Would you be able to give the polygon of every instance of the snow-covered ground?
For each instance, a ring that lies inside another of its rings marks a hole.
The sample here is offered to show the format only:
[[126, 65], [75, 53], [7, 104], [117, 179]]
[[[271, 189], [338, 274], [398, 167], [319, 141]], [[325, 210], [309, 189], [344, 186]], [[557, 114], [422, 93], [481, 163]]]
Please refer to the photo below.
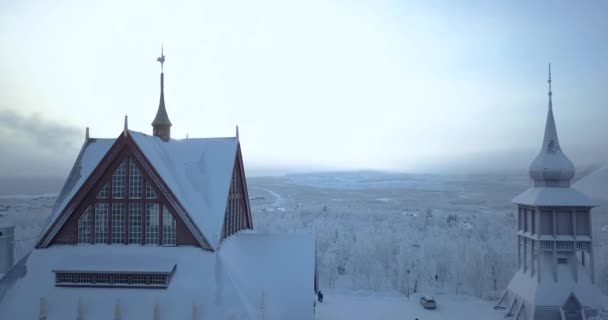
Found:
[[361, 320], [413, 320], [417, 319], [422, 320], [470, 320], [474, 319], [487, 320], [495, 320], [504, 319], [504, 313], [499, 310], [493, 310], [493, 303], [469, 296], [444, 294], [435, 296], [438, 308], [434, 310], [423, 309], [419, 302], [419, 295], [411, 295], [409, 299], [405, 296], [396, 292], [383, 292], [340, 290], [331, 290], [324, 293], [324, 303], [318, 303], [316, 309], [316, 320], [331, 320], [338, 319]]
[[[344, 293], [336, 291], [337, 297], [329, 300], [340, 301], [342, 295], [350, 290], [391, 291], [404, 293], [415, 288], [420, 292], [452, 294], [459, 288], [459, 293], [483, 298], [478, 303], [496, 300], [514, 274], [516, 263], [516, 219], [511, 199], [531, 185], [527, 175], [417, 175], [368, 172], [287, 175], [282, 177], [261, 177], [247, 178], [255, 229], [269, 232], [308, 232], [314, 234], [317, 244], [318, 271], [321, 288], [325, 290], [347, 289]], [[55, 200], [51, 193], [37, 196], [0, 196], [0, 224], [15, 225], [15, 262], [27, 253], [34, 245]], [[600, 287], [608, 293], [608, 256], [608, 215], [593, 216], [594, 236], [596, 243], [596, 269]], [[370, 303], [384, 304], [394, 300], [373, 298]]]

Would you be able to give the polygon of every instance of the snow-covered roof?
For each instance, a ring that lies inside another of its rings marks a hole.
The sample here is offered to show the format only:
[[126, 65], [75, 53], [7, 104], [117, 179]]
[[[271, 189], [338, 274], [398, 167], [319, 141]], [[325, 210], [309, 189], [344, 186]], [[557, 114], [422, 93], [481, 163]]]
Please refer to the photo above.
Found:
[[535, 187], [530, 188], [514, 198], [512, 202], [519, 205], [542, 206], [555, 206], [553, 207], [563, 206], [567, 207], [570, 206], [591, 207], [595, 205], [589, 198], [580, 192], [572, 188], [550, 187]]
[[[198, 307], [198, 319], [261, 319], [261, 291], [265, 292], [265, 314], [267, 320], [292, 319], [313, 319], [314, 241], [310, 235], [267, 235], [247, 233], [238, 233], [228, 238], [218, 250], [214, 252], [188, 246], [174, 247], [130, 245], [101, 245], [51, 246], [47, 248], [35, 249], [0, 280], [0, 313], [4, 319], [38, 319], [40, 298], [45, 298], [48, 312], [46, 320], [59, 320], [75, 318], [79, 300], [86, 320], [113, 319], [114, 306], [119, 303], [122, 319], [137, 320], [153, 319], [154, 306], [157, 302], [161, 319], [192, 319], [193, 303]], [[84, 261], [101, 259], [122, 260], [123, 267], [129, 268], [150, 261], [175, 263], [176, 267], [167, 289], [133, 288], [56, 287], [53, 270], [62, 269], [68, 264], [78, 266]]]
[[87, 139], [84, 144], [64, 185], [57, 199], [41, 235], [44, 235], [59, 215], [65, 208], [97, 166], [101, 160], [112, 146], [116, 139]]
[[202, 231], [210, 245], [215, 248], [219, 245], [233, 169], [235, 161], [238, 142], [235, 137], [221, 138], [211, 138], [172, 140], [164, 142], [160, 138], [129, 130], [130, 135], [158, 173], [174, 194], [179, 202], [188, 213], [195, 224]]
[[[133, 273], [168, 273], [172, 272], [176, 264], [172, 257], [167, 257], [163, 255], [153, 255], [137, 254], [137, 259], [133, 259], [131, 250], [117, 251], [108, 249], [107, 245], [93, 245], [95, 247], [105, 247], [105, 249], [95, 249], [95, 255], [88, 253], [84, 258], [80, 249], [76, 250], [67, 250], [62, 255], [62, 260], [57, 262], [53, 271], [72, 272], [76, 272], [80, 271], [85, 272], [110, 272]], [[79, 247], [90, 248], [91, 245], [79, 245]], [[129, 247], [137, 247], [140, 245], [129, 245]]]
[[223, 261], [228, 261], [227, 268], [238, 290], [242, 296], [250, 313], [259, 313], [262, 294], [264, 290], [265, 312], [266, 319], [312, 319], [314, 287], [315, 251], [315, 242], [313, 236], [306, 234], [258, 234], [242, 232], [235, 237], [230, 237], [223, 242], [219, 254]]
[[[201, 231], [211, 247], [215, 249], [219, 245], [234, 164], [237, 152], [238, 141], [237, 137], [187, 139], [163, 141], [160, 138], [129, 130], [129, 134], [186, 211], [197, 228]], [[90, 139], [84, 145], [81, 151], [43, 231], [43, 235], [66, 207], [109, 150], [116, 139]]]

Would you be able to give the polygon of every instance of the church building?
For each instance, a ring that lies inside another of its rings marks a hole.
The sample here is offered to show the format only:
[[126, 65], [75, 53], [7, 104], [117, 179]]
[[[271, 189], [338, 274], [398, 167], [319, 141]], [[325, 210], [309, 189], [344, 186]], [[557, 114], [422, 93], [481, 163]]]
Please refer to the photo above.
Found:
[[575, 175], [575, 167], [562, 151], [558, 138], [552, 107], [551, 70], [549, 65], [548, 111], [543, 142], [540, 152], [529, 168], [529, 174], [534, 183], [532, 187], [513, 199], [518, 208], [518, 269], [505, 292], [496, 305], [496, 309], [504, 309], [507, 317], [520, 320], [583, 320], [595, 315], [602, 304], [602, 295], [594, 280], [594, 255], [592, 241], [591, 209], [596, 206], [587, 196], [570, 186], [571, 182]]
[[[176, 139], [171, 137], [171, 126], [164, 98], [164, 70], [160, 76], [160, 102], [152, 126], [152, 135], [130, 130], [125, 116], [124, 128], [116, 138], [92, 138], [87, 127], [84, 143], [50, 214], [35, 249], [13, 267], [0, 281], [0, 319], [105, 319], [124, 320], [199, 319], [313, 319], [313, 297], [315, 289], [315, 242], [310, 234], [256, 234], [252, 219], [238, 128], [234, 137]], [[158, 60], [163, 67], [166, 58], [163, 53]]]

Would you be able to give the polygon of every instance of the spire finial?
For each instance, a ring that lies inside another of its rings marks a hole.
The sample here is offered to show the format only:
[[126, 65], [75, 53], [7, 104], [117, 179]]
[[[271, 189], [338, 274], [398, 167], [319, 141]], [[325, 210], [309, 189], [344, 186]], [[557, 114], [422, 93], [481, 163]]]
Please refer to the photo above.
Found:
[[123, 133], [125, 137], [128, 135], [128, 118], [127, 114], [125, 114], [124, 123], [124, 129]]
[[236, 128], [236, 137], [238, 141], [239, 138], [239, 127], [237, 123]]
[[87, 142], [90, 138], [89, 132], [89, 128], [87, 125], [85, 132], [85, 139]]
[[548, 70], [548, 82], [549, 90], [548, 94], [550, 98], [552, 96], [552, 92], [551, 83], [552, 82], [551, 77], [551, 63], [549, 63]]
[[161, 56], [157, 58], [157, 61], [160, 62], [161, 66], [161, 73], [165, 72], [164, 71], [163, 67], [164, 67], [165, 58], [164, 53], [164, 45], [161, 44]]

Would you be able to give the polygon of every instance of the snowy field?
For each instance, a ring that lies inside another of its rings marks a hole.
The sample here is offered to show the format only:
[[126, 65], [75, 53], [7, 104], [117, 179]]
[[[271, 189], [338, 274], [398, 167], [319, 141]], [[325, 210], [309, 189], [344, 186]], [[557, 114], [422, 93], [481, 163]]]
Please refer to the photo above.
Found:
[[408, 299], [399, 293], [391, 292], [354, 291], [344, 290], [333, 290], [325, 293], [324, 302], [317, 304], [315, 316], [316, 320], [332, 320], [336, 319], [365, 320], [371, 319], [378, 320], [412, 320], [416, 319], [423, 320], [468, 320], [472, 319], [495, 320], [504, 319], [504, 312], [493, 309], [493, 304], [470, 296], [442, 295], [436, 295], [437, 310], [428, 310], [421, 307], [417, 296], [412, 296]]
[[[492, 304], [502, 292], [514, 273], [516, 265], [516, 218], [511, 199], [531, 185], [527, 175], [416, 175], [369, 172], [286, 175], [279, 177], [255, 177], [247, 179], [255, 229], [272, 232], [310, 232], [316, 237], [320, 287], [327, 292], [327, 303], [318, 308], [319, 319], [334, 319], [336, 313], [343, 312], [364, 315], [373, 310], [349, 305], [351, 297], [379, 307], [376, 312], [387, 310], [384, 316], [367, 318], [394, 319], [401, 314], [408, 315], [399, 319], [410, 319], [414, 309], [423, 312], [414, 300], [404, 300], [407, 292], [437, 295], [442, 307], [437, 312], [425, 314], [420, 319], [430, 319], [457, 306], [462, 299], [469, 299], [493, 314]], [[16, 226], [15, 259], [19, 259], [31, 249], [52, 207], [58, 190], [45, 189], [45, 195], [0, 195], [0, 225], [9, 224]], [[600, 287], [607, 293], [608, 263], [608, 217], [594, 217], [593, 231], [596, 239], [596, 269]]]

